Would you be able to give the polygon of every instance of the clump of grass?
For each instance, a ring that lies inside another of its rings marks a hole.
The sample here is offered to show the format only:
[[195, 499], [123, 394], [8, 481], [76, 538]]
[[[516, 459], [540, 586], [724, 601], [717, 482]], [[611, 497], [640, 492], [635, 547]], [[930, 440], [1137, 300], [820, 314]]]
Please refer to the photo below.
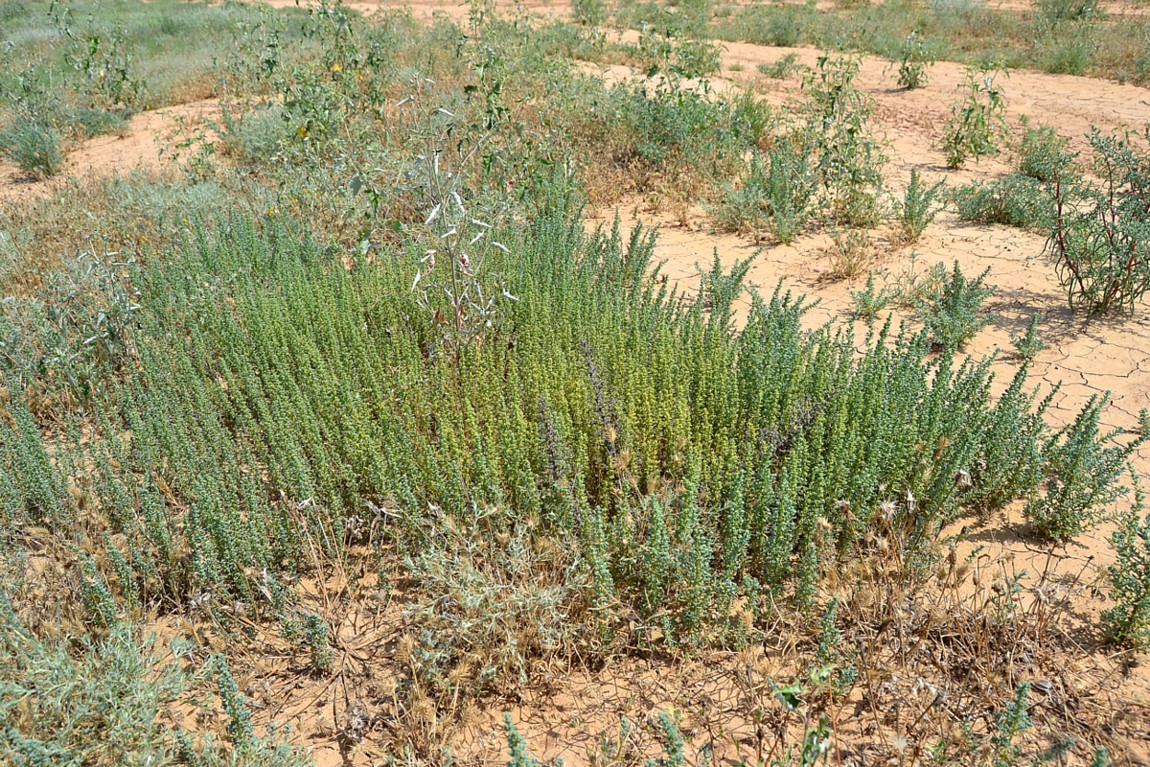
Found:
[[1047, 20], [1053, 23], [1067, 21], [1084, 21], [1095, 17], [1100, 14], [1099, 0], [1039, 0], [1036, 4], [1037, 8]]
[[[982, 306], [986, 299], [995, 293], [996, 287], [984, 285], [989, 267], [973, 280], [964, 275], [956, 262], [938, 291], [915, 301], [915, 312], [922, 322], [934, 346], [939, 349], [959, 349], [976, 334], [994, 320], [994, 316], [983, 313]], [[937, 268], [945, 275], [945, 267], [940, 264]]]
[[711, 209], [712, 218], [720, 230], [744, 233], [767, 229], [783, 244], [793, 242], [803, 230], [811, 213], [811, 206], [816, 191], [814, 170], [811, 165], [809, 146], [801, 136], [793, 135], [777, 140], [765, 155], [757, 153], [752, 157], [750, 167], [740, 185], [726, 185], [719, 200]]
[[0, 708], [5, 711], [5, 727], [0, 730], [0, 755], [13, 764], [82, 764], [97, 767], [132, 764], [172, 767], [183, 763], [219, 767], [239, 763], [261, 767], [303, 767], [311, 762], [298, 749], [276, 741], [274, 730], [269, 738], [255, 737], [233, 679], [228, 674], [229, 686], [220, 682], [230, 716], [239, 716], [247, 725], [231, 732], [224, 743], [203, 734], [198, 736], [167, 725], [179, 707], [195, 701], [195, 679], [187, 668], [190, 648], [177, 641], [169, 649], [125, 623], [113, 622], [105, 636], [40, 637], [18, 616], [6, 593], [0, 595]]
[[832, 244], [827, 253], [831, 266], [830, 276], [834, 279], [853, 279], [868, 271], [876, 259], [876, 251], [867, 233], [859, 230], [848, 230], [832, 233]]
[[769, 153], [769, 164], [763, 186], [763, 195], [770, 218], [770, 228], [780, 243], [792, 243], [805, 228], [815, 191], [815, 175], [811, 162], [810, 147], [803, 137], [793, 136], [775, 143]]
[[802, 71], [805, 67], [798, 63], [798, 54], [793, 52], [785, 55], [776, 60], [773, 64], [759, 64], [757, 68], [759, 72], [772, 79], [781, 80], [785, 79], [795, 73]]
[[1055, 25], [1043, 33], [1036, 42], [1035, 47], [1039, 68], [1043, 71], [1053, 74], [1084, 75], [1094, 67], [1100, 43], [1096, 25], [1092, 23], [1064, 22]]
[[[551, 541], [534, 543], [527, 531], [517, 530], [505, 511], [494, 510], [476, 517], [478, 525], [473, 533], [454, 532], [452, 522], [445, 526], [445, 545], [433, 547], [407, 562], [408, 571], [423, 584], [422, 595], [412, 608], [417, 630], [403, 642], [404, 661], [426, 692], [444, 709], [458, 701], [460, 689], [468, 698], [494, 692], [508, 694], [538, 680], [538, 671], [554, 658], [567, 655], [577, 644], [585, 649], [594, 646], [594, 629], [588, 634], [587, 598], [590, 577], [583, 564], [571, 555], [571, 548]], [[488, 534], [476, 534], [486, 528]]]
[[909, 183], [898, 211], [899, 236], [904, 243], [916, 242], [944, 205], [945, 181], [940, 180], [931, 187], [923, 183], [917, 169], [912, 169]]
[[1047, 186], [1035, 178], [1018, 174], [1011, 174], [990, 182], [977, 181], [954, 190], [952, 196], [959, 218], [964, 221], [982, 224], [1001, 224], [1044, 233], [1049, 231], [1055, 211], [1053, 201]]
[[23, 172], [37, 178], [45, 178], [58, 174], [63, 167], [62, 136], [54, 126], [31, 120], [8, 126], [0, 131], [0, 154], [8, 158]]

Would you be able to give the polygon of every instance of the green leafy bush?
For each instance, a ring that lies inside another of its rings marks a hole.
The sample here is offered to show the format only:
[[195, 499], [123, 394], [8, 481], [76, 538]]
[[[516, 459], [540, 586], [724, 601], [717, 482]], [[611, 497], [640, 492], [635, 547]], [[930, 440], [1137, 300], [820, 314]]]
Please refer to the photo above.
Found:
[[1092, 18], [1100, 13], [1099, 0], [1038, 0], [1036, 6], [1046, 19], [1051, 22], [1072, 21], [1080, 21]]
[[927, 84], [927, 65], [933, 63], [934, 59], [916, 31], [911, 33], [902, 43], [899, 52], [897, 77], [896, 81], [898, 86], [907, 90], [911, 90], [923, 87]]
[[803, 88], [805, 98], [803, 106], [807, 119], [804, 131], [815, 162], [814, 170], [819, 182], [828, 217], [854, 227], [873, 227], [882, 216], [880, 197], [883, 184], [882, 170], [886, 159], [878, 140], [868, 126], [873, 110], [873, 99], [854, 84], [859, 68], [858, 58], [821, 56], [816, 69], [805, 78]]
[[1096, 181], [1075, 177], [1057, 179], [1052, 187], [1054, 213], [1046, 248], [1055, 265], [1059, 279], [1066, 292], [1071, 308], [1093, 314], [1119, 310], [1132, 314], [1139, 300], [1150, 290], [1150, 155], [1125, 138], [1103, 135], [1096, 130], [1090, 136]]
[[980, 71], [968, 70], [966, 81], [959, 89], [964, 93], [962, 100], [952, 106], [951, 114], [944, 127], [942, 144], [949, 168], [960, 168], [970, 159], [996, 154], [999, 150], [999, 143], [1006, 130], [1004, 91], [994, 81], [1002, 72], [984, 69]]
[[758, 65], [758, 71], [770, 78], [780, 80], [785, 79], [794, 73], [802, 71], [805, 67], [798, 63], [798, 54], [793, 52], [785, 55], [776, 60], [773, 64], [762, 64]]
[[576, 0], [572, 6], [572, 15], [575, 22], [580, 26], [594, 29], [602, 25], [607, 21], [608, 15], [607, 9], [603, 0]]

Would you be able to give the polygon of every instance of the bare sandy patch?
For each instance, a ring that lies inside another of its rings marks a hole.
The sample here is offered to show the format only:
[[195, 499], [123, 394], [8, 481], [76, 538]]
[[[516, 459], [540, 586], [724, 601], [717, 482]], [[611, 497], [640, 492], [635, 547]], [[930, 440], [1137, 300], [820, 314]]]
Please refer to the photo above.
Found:
[[215, 98], [140, 113], [131, 118], [121, 133], [93, 137], [82, 142], [68, 152], [63, 170], [58, 176], [46, 179], [30, 178], [6, 160], [0, 160], [0, 204], [18, 204], [50, 196], [66, 189], [73, 180], [87, 180], [112, 177], [133, 170], [145, 169], [154, 170], [177, 159], [181, 142], [195, 139], [210, 130], [208, 123], [220, 116], [220, 104]]

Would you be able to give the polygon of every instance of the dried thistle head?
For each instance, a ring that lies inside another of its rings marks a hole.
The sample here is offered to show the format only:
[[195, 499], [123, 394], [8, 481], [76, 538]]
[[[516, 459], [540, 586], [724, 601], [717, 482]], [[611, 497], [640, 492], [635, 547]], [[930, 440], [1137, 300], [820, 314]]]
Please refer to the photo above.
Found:
[[970, 473], [965, 470], [958, 470], [955, 474], [953, 478], [955, 486], [960, 489], [966, 489], [971, 487], [973, 483]]

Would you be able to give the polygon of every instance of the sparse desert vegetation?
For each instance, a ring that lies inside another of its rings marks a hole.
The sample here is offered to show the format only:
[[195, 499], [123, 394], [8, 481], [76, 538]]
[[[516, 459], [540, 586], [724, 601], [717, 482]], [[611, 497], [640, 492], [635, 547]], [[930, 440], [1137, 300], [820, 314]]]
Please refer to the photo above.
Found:
[[1150, 375], [1145, 295], [1150, 283], [1150, 127], [1142, 8], [1050, 0], [1018, 8], [956, 3], [717, 4], [706, 0], [555, 4], [235, 3], [19, 0], [0, 5], [0, 715], [0, 763], [19, 765], [481, 765], [692, 766], [1150, 764], [1150, 521], [1142, 492], [1150, 467]]

